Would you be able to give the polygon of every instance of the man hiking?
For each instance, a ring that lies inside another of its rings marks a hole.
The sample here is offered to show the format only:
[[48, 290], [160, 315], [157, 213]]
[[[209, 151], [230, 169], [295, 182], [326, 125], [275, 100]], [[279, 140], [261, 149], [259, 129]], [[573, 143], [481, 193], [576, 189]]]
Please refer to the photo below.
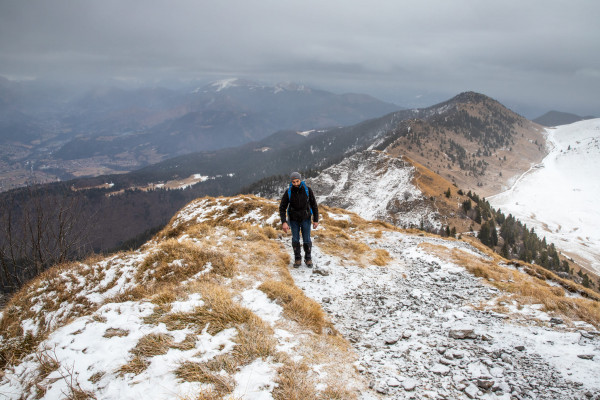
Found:
[[305, 257], [305, 263], [308, 268], [312, 267], [311, 249], [312, 245], [310, 236], [311, 228], [311, 215], [312, 217], [312, 228], [318, 227], [318, 207], [312, 189], [305, 184], [301, 179], [301, 175], [297, 172], [293, 172], [290, 177], [291, 181], [288, 189], [284, 193], [280, 203], [279, 210], [282, 224], [282, 228], [286, 234], [291, 228], [292, 234], [292, 245], [294, 252], [294, 267], [297, 268], [301, 265], [302, 260], [301, 255], [300, 232], [302, 232], [302, 238]]

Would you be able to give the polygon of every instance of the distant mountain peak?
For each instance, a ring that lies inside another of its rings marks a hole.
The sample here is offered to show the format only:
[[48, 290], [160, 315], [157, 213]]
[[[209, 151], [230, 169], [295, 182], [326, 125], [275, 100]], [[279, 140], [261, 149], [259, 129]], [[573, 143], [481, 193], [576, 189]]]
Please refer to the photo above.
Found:
[[596, 118], [595, 117], [589, 116], [582, 117], [578, 115], [570, 113], [552, 110], [539, 117], [532, 120], [540, 125], [547, 126], [555, 126], [566, 125], [584, 120]]
[[450, 103], [482, 103], [488, 101], [492, 101], [496, 102], [495, 100], [483, 94], [477, 92], [471, 91], [467, 91], [461, 93], [457, 95], [453, 98], [448, 101]]
[[214, 92], [219, 92], [233, 88], [238, 87], [246, 86], [247, 87], [253, 87], [262, 86], [257, 83], [248, 80], [240, 79], [242, 78], [233, 77], [219, 80], [212, 82], [205, 86], [196, 89], [191, 93]]
[[236, 78], [228, 78], [230, 79], [225, 79], [217, 81], [214, 82], [210, 84], [211, 87], [215, 89], [215, 91], [219, 92], [226, 89], [233, 87], [239, 86], [240, 82], [240, 79]]
[[276, 84], [274, 88], [275, 89], [275, 93], [278, 93], [284, 91], [310, 92], [312, 90], [304, 85], [291, 82], [281, 82], [277, 84]]
[[272, 92], [275, 94], [282, 92], [302, 92], [311, 93], [312, 89], [304, 85], [289, 81], [284, 82], [280, 82], [274, 85], [267, 84], [235, 77], [233, 78], [228, 78], [215, 81], [208, 84], [206, 86], [200, 87], [192, 91], [192, 93], [221, 92], [235, 88], [244, 88], [252, 90], [259, 89]]

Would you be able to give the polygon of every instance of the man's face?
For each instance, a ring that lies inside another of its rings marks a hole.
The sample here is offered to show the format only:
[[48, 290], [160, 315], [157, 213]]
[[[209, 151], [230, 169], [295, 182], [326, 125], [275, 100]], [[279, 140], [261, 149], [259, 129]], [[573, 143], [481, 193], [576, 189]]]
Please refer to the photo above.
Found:
[[299, 187], [301, 183], [301, 180], [299, 179], [293, 179], [292, 181], [292, 185], [296, 187]]

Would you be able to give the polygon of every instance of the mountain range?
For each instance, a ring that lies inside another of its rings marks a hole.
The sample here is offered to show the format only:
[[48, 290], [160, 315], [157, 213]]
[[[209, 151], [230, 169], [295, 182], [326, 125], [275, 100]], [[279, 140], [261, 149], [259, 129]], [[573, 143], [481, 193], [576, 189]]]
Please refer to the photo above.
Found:
[[271, 86], [239, 79], [230, 79], [187, 90], [177, 90], [162, 88], [123, 89], [112, 87], [95, 88], [82, 94], [61, 91], [32, 82], [0, 81], [0, 148], [2, 155], [0, 170], [5, 182], [0, 182], [4, 190], [31, 182], [44, 182], [81, 176], [99, 175], [113, 172], [120, 173], [183, 154], [235, 146], [262, 139], [281, 129], [305, 130], [348, 125], [395, 111], [400, 107], [360, 94], [335, 94], [290, 83]]
[[[65, 197], [77, 203], [78, 218], [85, 223], [87, 235], [83, 248], [105, 251], [121, 246], [134, 246], [142, 243], [167, 222], [171, 215], [188, 202], [201, 196], [232, 195], [240, 192], [255, 193], [270, 198], [280, 197], [291, 170], [300, 170], [309, 178], [330, 167], [353, 160], [353, 155], [366, 158], [360, 166], [370, 173], [380, 173], [378, 166], [367, 166], [373, 156], [358, 155], [364, 151], [384, 151], [392, 158], [402, 158], [401, 164], [410, 165], [418, 171], [419, 180], [415, 185], [424, 193], [408, 203], [403, 190], [395, 191], [389, 202], [381, 204], [381, 211], [376, 217], [405, 226], [418, 226], [429, 229], [455, 229], [457, 233], [479, 229], [479, 222], [459, 211], [462, 203], [470, 201], [466, 192], [488, 193], [510, 184], [512, 175], [522, 173], [545, 154], [540, 127], [519, 116], [484, 95], [468, 92], [440, 104], [423, 109], [398, 111], [351, 126], [316, 130], [278, 132], [262, 140], [231, 148], [185, 155], [164, 161], [130, 173], [77, 179], [72, 181], [13, 191], [0, 195], [0, 201], [15, 219], [25, 218], [23, 209], [57, 209], [56, 202]], [[398, 216], [412, 210], [415, 215], [427, 215], [426, 221], [401, 222]], [[354, 184], [351, 178], [343, 186]], [[390, 161], [400, 171], [398, 162]], [[330, 190], [341, 190], [331, 186]]]

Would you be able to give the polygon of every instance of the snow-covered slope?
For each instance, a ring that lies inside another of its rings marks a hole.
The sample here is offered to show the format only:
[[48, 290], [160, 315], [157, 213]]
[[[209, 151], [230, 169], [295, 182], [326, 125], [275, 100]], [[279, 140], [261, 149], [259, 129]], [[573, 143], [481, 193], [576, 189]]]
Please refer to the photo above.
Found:
[[600, 170], [600, 119], [592, 119], [546, 130], [551, 153], [539, 164], [534, 166], [519, 178], [509, 190], [488, 199], [495, 208], [500, 208], [506, 214], [512, 214], [535, 229], [540, 237], [545, 236], [549, 242], [554, 242], [558, 248], [581, 257], [587, 265], [600, 274], [600, 179], [598, 175]]
[[402, 227], [416, 227], [439, 228], [441, 224], [437, 212], [428, 207], [423, 200], [423, 195], [413, 183], [415, 168], [409, 163], [379, 151], [370, 150], [358, 153], [325, 170], [316, 179], [311, 179], [310, 184], [316, 194], [319, 203], [341, 208], [355, 212], [365, 219], [378, 219], [389, 222]]
[[118, 399], [212, 399], [245, 400], [332, 399], [363, 400], [409, 398], [556, 399], [600, 398], [600, 343], [598, 301], [581, 297], [595, 294], [530, 265], [511, 265], [475, 242], [449, 240], [364, 219], [349, 211], [322, 206], [322, 224], [313, 232], [315, 269], [290, 269], [290, 239], [274, 228], [278, 226], [278, 203], [248, 195], [231, 198], [205, 198], [194, 201], [180, 211], [163, 231], [139, 250], [55, 267], [24, 287], [0, 314], [0, 397], [8, 399], [54, 399], [71, 398]]

